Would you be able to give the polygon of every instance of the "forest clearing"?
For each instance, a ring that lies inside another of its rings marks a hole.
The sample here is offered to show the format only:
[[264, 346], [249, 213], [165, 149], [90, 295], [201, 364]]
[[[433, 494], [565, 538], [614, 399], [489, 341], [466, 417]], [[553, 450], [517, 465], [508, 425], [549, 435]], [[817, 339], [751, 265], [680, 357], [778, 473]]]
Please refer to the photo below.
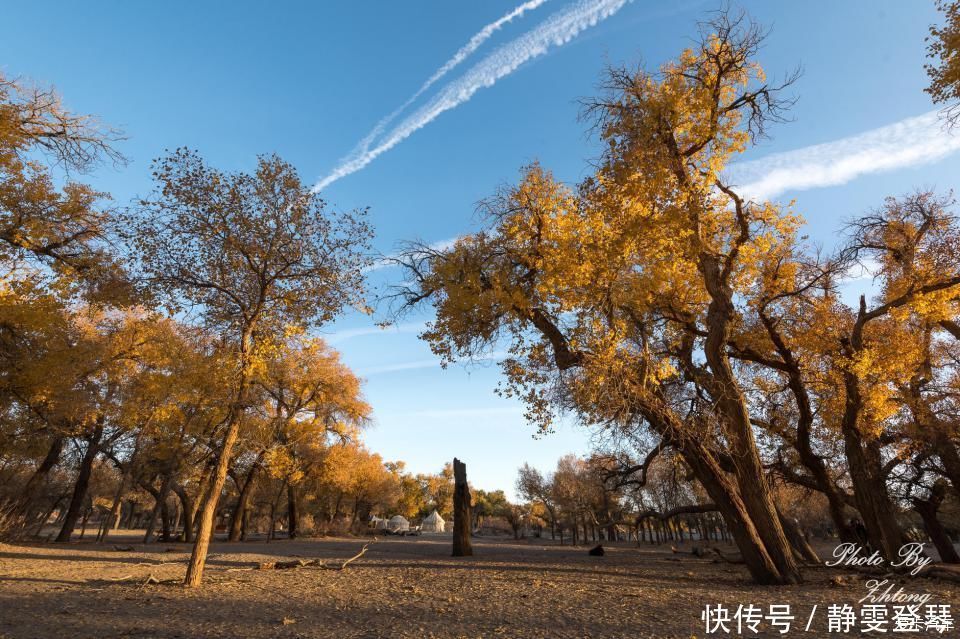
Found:
[[[593, 0], [530, 0], [506, 9], [490, 3], [382, 3], [372, 12], [347, 3], [291, 3], [292, 11], [240, 0], [225, 13], [204, 2], [182, 14], [155, 3], [63, 5], [70, 19], [0, 41], [0, 104], [0, 637], [649, 637], [894, 635], [957, 636], [960, 599], [960, 281], [960, 0], [841, 2], [819, 15], [799, 3], [665, 3]], [[434, 55], [441, 35], [461, 44], [430, 76], [398, 50]], [[15, 6], [24, 25], [41, 23], [31, 2]]]
[[[730, 604], [749, 602], [761, 605], [790, 603], [797, 616], [808, 615], [813, 605], [854, 604], [862, 597], [862, 575], [824, 567], [808, 571], [804, 586], [765, 588], [751, 585], [743, 567], [689, 554], [690, 541], [676, 554], [666, 545], [607, 544], [604, 557], [589, 557], [585, 547], [558, 546], [546, 540], [474, 539], [475, 555], [468, 560], [450, 558], [449, 537], [380, 538], [361, 559], [341, 571], [310, 567], [286, 570], [255, 569], [262, 562], [318, 558], [333, 563], [352, 556], [367, 540], [347, 538], [212, 544], [206, 586], [197, 592], [180, 588], [190, 548], [182, 544], [138, 545], [138, 533], [114, 537], [114, 544], [133, 544], [131, 552], [81, 542], [65, 546], [0, 546], [0, 623], [0, 637], [12, 639], [66, 636], [81, 638], [142, 637], [290, 637], [388, 638], [393, 637], [647, 637], [687, 639], [702, 635], [703, 602]], [[960, 603], [960, 585], [927, 579], [922, 588], [940, 602]], [[806, 637], [828, 637], [825, 618], [820, 616]], [[145, 583], [151, 575], [161, 583]]]

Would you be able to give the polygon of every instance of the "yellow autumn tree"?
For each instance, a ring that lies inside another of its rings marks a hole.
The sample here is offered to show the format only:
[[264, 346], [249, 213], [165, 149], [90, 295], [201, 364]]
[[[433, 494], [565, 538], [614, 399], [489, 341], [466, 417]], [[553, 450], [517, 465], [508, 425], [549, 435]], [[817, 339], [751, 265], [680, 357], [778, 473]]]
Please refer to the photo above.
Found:
[[[339, 360], [339, 354], [318, 338], [293, 337], [266, 354], [255, 378], [255, 384], [263, 392], [270, 440], [269, 446], [261, 453], [274, 475], [284, 477], [287, 487], [288, 503], [289, 537], [296, 537], [298, 533], [298, 516], [299, 486], [311, 471], [311, 461], [334, 442], [357, 441], [360, 430], [369, 418], [372, 408], [363, 400], [360, 380]], [[241, 506], [246, 508], [245, 495], [241, 493]]]
[[653, 73], [614, 68], [607, 76], [607, 94], [590, 103], [587, 110], [604, 142], [605, 152], [597, 173], [574, 191], [558, 183], [538, 165], [525, 170], [520, 183], [485, 203], [491, 229], [461, 239], [448, 251], [417, 247], [402, 258], [417, 285], [400, 292], [407, 305], [431, 299], [438, 315], [424, 336], [443, 358], [470, 356], [507, 339], [512, 357], [504, 363], [508, 392], [526, 399], [530, 417], [548, 429], [554, 408], [573, 408], [586, 423], [627, 430], [646, 425], [668, 445], [677, 448], [726, 518], [755, 580], [765, 583], [791, 583], [800, 579], [797, 561], [773, 502], [756, 443], [748, 401], [731, 359], [731, 337], [741, 320], [738, 299], [750, 295], [765, 255], [795, 241], [799, 218], [776, 204], [750, 201], [726, 182], [722, 169], [789, 106], [779, 91], [793, 79], [770, 84], [755, 60], [764, 32], [744, 17], [723, 13], [706, 26], [699, 43]]
[[143, 276], [162, 294], [170, 307], [196, 309], [198, 319], [207, 329], [218, 334], [233, 355], [232, 394], [210, 487], [200, 515], [198, 534], [184, 584], [200, 586], [219, 496], [223, 488], [243, 416], [251, 403], [250, 388], [266, 353], [290, 334], [330, 321], [346, 306], [362, 304], [361, 293], [369, 230], [362, 211], [335, 213], [328, 210], [319, 195], [303, 184], [293, 167], [274, 156], [261, 157], [253, 173], [225, 173], [208, 166], [196, 153], [183, 148], [155, 162], [156, 190], [129, 222], [127, 238], [139, 258]]
[[[105, 160], [121, 164], [125, 161], [114, 145], [123, 138], [118, 131], [104, 126], [91, 116], [73, 113], [64, 107], [56, 91], [6, 77], [0, 72], [0, 262], [22, 275], [40, 276], [43, 269], [49, 269], [59, 276], [59, 288], [84, 284], [90, 294], [115, 297], [129, 294], [118, 260], [110, 253], [106, 240], [114, 219], [107, 194], [72, 180], [73, 174], [85, 172]], [[63, 176], [53, 173], [54, 166], [63, 169]], [[57, 186], [60, 177], [67, 178], [62, 187]]]

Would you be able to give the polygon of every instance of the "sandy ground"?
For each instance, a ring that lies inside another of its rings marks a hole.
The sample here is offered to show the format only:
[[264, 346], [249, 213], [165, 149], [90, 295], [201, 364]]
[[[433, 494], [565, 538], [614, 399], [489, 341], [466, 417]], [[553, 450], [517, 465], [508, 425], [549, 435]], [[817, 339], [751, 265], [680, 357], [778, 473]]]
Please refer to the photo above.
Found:
[[[474, 558], [451, 559], [449, 537], [385, 538], [373, 544], [366, 555], [341, 572], [313, 566], [283, 571], [252, 569], [261, 562], [306, 558], [343, 559], [356, 554], [364, 539], [327, 539], [213, 544], [203, 589], [187, 590], [180, 586], [190, 548], [183, 544], [138, 545], [132, 537], [113, 536], [105, 547], [83, 542], [60, 545], [0, 545], [0, 638], [222, 637], [630, 637], [705, 637], [701, 614], [706, 604], [757, 604], [765, 611], [769, 604], [789, 604], [797, 618], [788, 636], [827, 637], [826, 605], [856, 602], [865, 595], [865, 576], [823, 567], [808, 568], [804, 586], [764, 588], [752, 585], [741, 566], [671, 552], [669, 546], [609, 546], [605, 557], [589, 557], [584, 547], [556, 546], [547, 541], [474, 540]], [[931, 579], [902, 580], [905, 591], [932, 594], [931, 603], [950, 603], [960, 622], [960, 585]], [[809, 632], [802, 632], [814, 604], [820, 607]], [[781, 636], [764, 624], [756, 636]], [[113, 545], [134, 544], [133, 551], [117, 551]], [[152, 574], [160, 584], [144, 584]]]

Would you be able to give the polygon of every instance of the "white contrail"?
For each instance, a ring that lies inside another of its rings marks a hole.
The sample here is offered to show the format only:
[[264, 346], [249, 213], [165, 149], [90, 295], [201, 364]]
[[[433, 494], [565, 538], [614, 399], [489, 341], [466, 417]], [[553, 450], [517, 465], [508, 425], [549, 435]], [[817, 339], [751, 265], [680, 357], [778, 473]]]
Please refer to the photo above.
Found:
[[486, 25], [478, 32], [430, 77], [422, 85], [410, 98], [391, 113], [379, 121], [376, 125], [347, 156], [347, 160], [357, 157], [369, 151], [371, 145], [394, 119], [404, 111], [439, 80], [461, 63], [475, 51], [498, 30], [515, 19], [547, 2], [547, 0], [530, 0], [515, 8], [495, 21]]
[[[919, 116], [911, 117], [889, 125], [837, 140], [764, 157], [759, 159], [732, 164], [727, 171], [727, 179], [739, 186], [738, 190], [745, 196], [758, 201], [772, 198], [789, 190], [803, 190], [845, 184], [862, 175], [935, 162], [960, 150], [960, 137], [943, 130], [940, 112], [935, 110]], [[430, 244], [432, 249], [441, 250], [449, 249], [458, 238], [454, 237]], [[381, 261], [367, 268], [372, 271], [393, 265], [390, 261]]]
[[[441, 367], [442, 361], [436, 358], [430, 359], [417, 360], [358, 369], [357, 374], [362, 377], [368, 377], [381, 374], [402, 371]], [[462, 360], [466, 363], [479, 364], [482, 362], [488, 363], [493, 362], [499, 362], [510, 357], [509, 353], [501, 351], [496, 351], [468, 360]]]
[[774, 154], [755, 160], [735, 164], [730, 167], [728, 178], [741, 185], [740, 190], [754, 200], [769, 199], [785, 192], [846, 184], [859, 176], [938, 161], [960, 149], [960, 137], [944, 131], [938, 110], [926, 113], [856, 135], [787, 152]]
[[362, 327], [340, 330], [324, 337], [325, 342], [330, 345], [336, 345], [357, 337], [363, 337], [371, 335], [395, 335], [401, 333], [415, 333], [423, 331], [426, 327], [426, 322], [413, 322], [384, 326], [378, 326]]
[[319, 191], [338, 179], [360, 170], [381, 154], [389, 150], [443, 113], [469, 100], [477, 90], [494, 85], [498, 80], [512, 73], [522, 64], [570, 41], [582, 32], [614, 14], [631, 0], [581, 0], [570, 7], [554, 13], [534, 29], [501, 46], [479, 62], [458, 79], [447, 84], [424, 105], [392, 129], [372, 149], [373, 139], [369, 135], [365, 138], [366, 148], [362, 153], [347, 158], [328, 175], [314, 185], [313, 191]]

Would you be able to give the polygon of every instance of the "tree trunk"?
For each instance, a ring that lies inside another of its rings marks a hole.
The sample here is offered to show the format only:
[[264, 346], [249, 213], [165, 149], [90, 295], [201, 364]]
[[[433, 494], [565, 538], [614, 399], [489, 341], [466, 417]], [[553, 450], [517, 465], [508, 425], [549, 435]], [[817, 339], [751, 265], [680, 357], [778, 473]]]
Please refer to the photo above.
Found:
[[193, 526], [192, 531], [196, 529], [199, 524], [198, 517], [201, 509], [210, 493], [210, 486], [213, 479], [214, 472], [216, 465], [216, 457], [206, 463], [201, 474], [196, 496], [192, 503], [189, 519], [193, 522]]
[[804, 536], [797, 523], [787, 516], [786, 517], [778, 507], [777, 512], [782, 526], [789, 540], [798, 561], [805, 561], [818, 564], [820, 563], [820, 558]]
[[22, 517], [26, 526], [34, 517], [33, 507], [36, 494], [44, 480], [52, 469], [56, 466], [61, 456], [65, 441], [63, 437], [56, 437], [52, 442], [44, 459], [27, 481], [22, 490], [14, 512]]
[[171, 518], [168, 504], [166, 496], [161, 500], [161, 510], [160, 514], [161, 530], [160, 540], [164, 542], [170, 541], [170, 532]]
[[102, 526], [97, 541], [99, 543], [104, 543], [106, 540], [112, 527], [119, 523], [122, 505], [122, 498], [125, 488], [126, 472], [121, 477], [121, 479], [111, 509]]
[[[709, 449], [703, 440], [687, 437], [674, 441], [673, 433], [684, 433], [683, 425], [670, 407], [658, 403], [651, 402], [640, 405], [645, 418], [665, 441], [669, 441], [676, 447], [714, 503], [731, 532], [752, 577], [758, 584], [777, 584], [794, 583], [800, 578], [797, 571], [784, 571], [772, 558], [769, 547], [756, 526], [753, 514], [742, 494], [742, 481], [734, 482], [724, 471], [717, 456]], [[797, 568], [789, 543], [784, 536], [785, 549], [789, 556], [789, 564]], [[762, 476], [757, 483], [769, 489], [767, 479]], [[656, 530], [659, 544], [661, 531], [658, 526]], [[754, 489], [753, 496], [763, 495]], [[777, 528], [783, 533], [777, 519]], [[757, 454], [754, 446], [752, 454]]]
[[467, 481], [465, 464], [454, 458], [453, 462], [455, 483], [453, 499], [453, 545], [452, 556], [458, 557], [465, 556], [472, 556], [471, 533], [470, 527], [471, 517], [471, 497]]
[[913, 500], [914, 507], [923, 520], [925, 529], [944, 563], [960, 563], [960, 557], [946, 531], [937, 516], [937, 512], [945, 496], [947, 487], [946, 482], [941, 480], [935, 484], [928, 499], [924, 500], [917, 499]]
[[84, 539], [90, 515], [93, 509], [92, 506], [84, 510], [81, 522], [81, 531], [79, 537], [79, 541]]
[[161, 516], [166, 505], [166, 501], [172, 480], [172, 473], [167, 473], [163, 477], [159, 491], [150, 490], [151, 487], [145, 486], [155, 499], [155, 504], [147, 523], [143, 543], [147, 544], [151, 543], [154, 529], [155, 529], [157, 518]]
[[239, 433], [241, 406], [246, 395], [247, 373], [242, 382], [245, 391], [238, 395], [238, 400], [232, 408], [225, 436], [221, 446], [213, 475], [210, 490], [199, 513], [199, 527], [184, 581], [186, 587], [198, 587], [202, 582], [203, 572], [211, 538], [214, 531], [214, 519], [221, 493], [225, 484], [230, 458]]
[[80, 464], [79, 471], [72, 496], [66, 513], [62, 527], [56, 539], [57, 542], [69, 542], [76, 525], [82, 507], [86, 497], [94, 461], [99, 452], [99, 445], [102, 434], [102, 426], [98, 425], [93, 433], [88, 439], [88, 445]]
[[925, 529], [944, 563], [960, 564], [960, 557], [941, 523], [938, 518], [934, 509], [924, 506], [915, 506], [917, 511], [922, 517]]
[[248, 508], [255, 477], [259, 468], [263, 453], [261, 453], [254, 462], [247, 474], [245, 481], [239, 493], [236, 507], [233, 512], [231, 518], [228, 541], [236, 541], [240, 540], [242, 531], [242, 524], [246, 512]]
[[[745, 504], [741, 498], [738, 490], [699, 442], [687, 441], [681, 444], [680, 451], [717, 507], [732, 534], [747, 567], [756, 582], [762, 584], [774, 584], [793, 583], [794, 577], [790, 575], [784, 575], [772, 559], [752, 520]], [[766, 486], [766, 478], [762, 481]]]
[[299, 518], [296, 486], [288, 482], [287, 487], [288, 509], [288, 538], [293, 539], [297, 537], [299, 533], [298, 525]]
[[952, 486], [957, 496], [960, 497], [960, 455], [955, 444], [944, 432], [940, 431], [937, 435], [934, 441], [934, 448], [935, 452], [941, 460], [947, 476], [951, 481]]
[[193, 529], [193, 517], [195, 511], [190, 496], [182, 486], [174, 484], [173, 489], [180, 499], [181, 505], [183, 525], [183, 541], [189, 543], [192, 541]]
[[[174, 501], [175, 510], [174, 515], [172, 521], [170, 533], [175, 535], [179, 527], [182, 515], [182, 510], [180, 501], [178, 499]], [[168, 539], [164, 541], [170, 541]]]
[[889, 561], [896, 559], [900, 548], [904, 542], [903, 534], [895, 515], [893, 505], [889, 497], [882, 473], [882, 462], [880, 457], [879, 446], [876, 442], [864, 442], [857, 428], [844, 424], [843, 430], [844, 446], [858, 510], [863, 521], [871, 547]]
[[[856, 373], [848, 368], [843, 373], [845, 396], [845, 405], [840, 427], [843, 436], [845, 453], [857, 508], [865, 526], [870, 545], [888, 561], [898, 558], [898, 552], [904, 541], [904, 536], [895, 515], [894, 508], [888, 494], [882, 468], [881, 445], [874, 439], [865, 439], [861, 433], [863, 405], [859, 379]], [[858, 316], [849, 337], [841, 339], [841, 353], [852, 361], [863, 348], [863, 330], [870, 317], [867, 313], [865, 296], [860, 295]]]
[[735, 315], [732, 295], [717, 256], [705, 251], [699, 256], [699, 264], [705, 286], [711, 299], [707, 312], [707, 334], [703, 351], [712, 375], [703, 380], [726, 424], [734, 470], [742, 502], [768, 556], [776, 567], [777, 581], [781, 583], [797, 583], [801, 581], [801, 575], [788, 540], [777, 516], [773, 499], [761, 462], [745, 397], [734, 374], [727, 354], [732, 321]]

